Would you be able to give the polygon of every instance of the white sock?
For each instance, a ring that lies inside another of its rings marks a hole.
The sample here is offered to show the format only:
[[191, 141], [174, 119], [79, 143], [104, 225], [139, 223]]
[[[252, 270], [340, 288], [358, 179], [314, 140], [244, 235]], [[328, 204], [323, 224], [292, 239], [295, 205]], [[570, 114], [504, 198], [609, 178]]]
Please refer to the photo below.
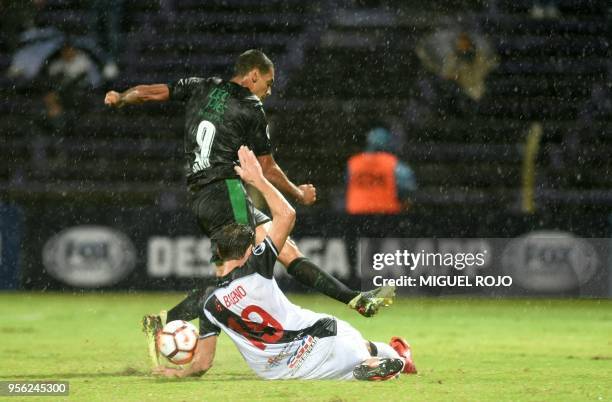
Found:
[[389, 345], [385, 343], [379, 342], [372, 342], [376, 347], [378, 352], [376, 357], [385, 358], [401, 358], [401, 356]]

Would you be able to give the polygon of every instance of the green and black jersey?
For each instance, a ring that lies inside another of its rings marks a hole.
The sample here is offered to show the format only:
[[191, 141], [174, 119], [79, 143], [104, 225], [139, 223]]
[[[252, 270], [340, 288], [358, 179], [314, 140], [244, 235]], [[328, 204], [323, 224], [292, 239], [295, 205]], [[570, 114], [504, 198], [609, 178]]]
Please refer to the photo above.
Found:
[[235, 83], [215, 77], [205, 78], [184, 78], [169, 84], [170, 99], [185, 102], [186, 106], [185, 133], [185, 151], [189, 166], [187, 177], [187, 185], [199, 187], [221, 179], [237, 178], [233, 167], [238, 163], [237, 152], [240, 146], [247, 145], [257, 156], [270, 154], [272, 149], [265, 113], [260, 99], [245, 88]]

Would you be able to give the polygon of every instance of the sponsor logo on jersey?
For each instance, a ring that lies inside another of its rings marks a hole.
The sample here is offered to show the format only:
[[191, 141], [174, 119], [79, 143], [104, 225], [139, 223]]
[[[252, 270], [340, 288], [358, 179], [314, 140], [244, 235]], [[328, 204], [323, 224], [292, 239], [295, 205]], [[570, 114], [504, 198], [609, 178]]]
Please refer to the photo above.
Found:
[[291, 344], [287, 344], [287, 345], [280, 353], [267, 359], [267, 368], [275, 367], [276, 366], [280, 365], [283, 360], [293, 355], [293, 353], [287, 351], [287, 346], [290, 345]]
[[[290, 342], [284, 345], [283, 349], [276, 355], [268, 358], [267, 363], [267, 367], [268, 369], [272, 367], [278, 366], [283, 360], [294, 355], [296, 351], [293, 351], [293, 348], [299, 340], [299, 339]], [[301, 340], [300, 343], [301, 346]]]
[[253, 250], [253, 254], [256, 255], [260, 255], [264, 252], [266, 247], [265, 242], [262, 242], [256, 246]]
[[130, 239], [122, 233], [109, 227], [84, 225], [69, 228], [52, 237], [45, 245], [43, 251], [43, 263], [48, 273], [57, 279], [71, 286], [88, 287], [108, 286], [117, 283], [133, 270], [136, 260], [136, 251]]
[[239, 285], [238, 287], [234, 289], [229, 293], [223, 296], [223, 301], [226, 307], [228, 307], [228, 308], [237, 303], [247, 295], [247, 294], [246, 290], [241, 286], [243, 285]]
[[292, 355], [287, 362], [287, 366], [294, 371], [297, 371], [303, 364], [306, 359], [312, 351], [317, 342], [317, 338], [312, 337], [311, 335], [307, 335], [301, 342], [298, 347]]

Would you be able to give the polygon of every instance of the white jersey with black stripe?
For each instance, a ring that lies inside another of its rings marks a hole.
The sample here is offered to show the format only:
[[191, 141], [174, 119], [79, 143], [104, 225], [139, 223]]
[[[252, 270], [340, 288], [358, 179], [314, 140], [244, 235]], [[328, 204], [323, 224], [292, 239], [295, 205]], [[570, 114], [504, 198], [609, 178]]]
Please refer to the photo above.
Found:
[[[203, 338], [225, 332], [236, 345], [250, 367], [260, 376], [271, 379], [286, 378], [304, 378], [306, 374], [311, 373], [326, 360], [334, 342], [319, 342], [322, 339], [336, 336], [336, 320], [328, 315], [316, 313], [298, 306], [290, 302], [279, 288], [273, 276], [273, 269], [278, 253], [270, 238], [266, 239], [254, 248], [252, 255], [243, 266], [234, 270], [225, 277], [218, 278], [216, 288], [207, 296], [200, 319], [200, 337]], [[318, 342], [317, 353], [312, 353]]]

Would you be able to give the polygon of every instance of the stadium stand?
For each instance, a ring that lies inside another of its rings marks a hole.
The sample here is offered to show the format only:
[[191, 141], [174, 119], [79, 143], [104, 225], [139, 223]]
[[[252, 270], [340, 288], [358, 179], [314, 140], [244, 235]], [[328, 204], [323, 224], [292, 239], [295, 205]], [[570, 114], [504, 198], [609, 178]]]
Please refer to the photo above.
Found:
[[[529, 12], [532, 2], [501, 0], [490, 6], [477, 5], [470, 9], [430, 9], [400, 2], [338, 2], [266, 1], [265, 6], [245, 0], [181, 1], [137, 1], [127, 2], [124, 48], [119, 61], [120, 77], [111, 87], [122, 88], [140, 83], [165, 82], [190, 75], [229, 75], [234, 57], [243, 50], [254, 46], [265, 50], [277, 64], [279, 84], [267, 105], [279, 162], [297, 182], [311, 182], [318, 185], [322, 199], [318, 208], [327, 209], [341, 194], [346, 157], [360, 149], [371, 121], [394, 117], [404, 123], [405, 138], [399, 154], [412, 165], [420, 182], [414, 203], [424, 208], [495, 204], [507, 209], [517, 209], [521, 187], [521, 166], [526, 132], [532, 122], [541, 122], [545, 130], [539, 160], [537, 197], [541, 205], [586, 204], [597, 206], [612, 203], [612, 176], [610, 172], [612, 117], [609, 107], [588, 122], [592, 132], [579, 146], [589, 148], [588, 160], [577, 164], [566, 156], [567, 140], [581, 133], [580, 119], [590, 107], [592, 87], [611, 79], [610, 14], [604, 1], [575, 2], [558, 1], [560, 16], [555, 19], [533, 19]], [[41, 91], [35, 86], [17, 86], [5, 77], [0, 82], [0, 129], [1, 135], [0, 190], [13, 198], [28, 201], [67, 196], [87, 200], [128, 199], [135, 203], [155, 203], [163, 196], [183, 197], [182, 114], [180, 107], [171, 103], [105, 111], [102, 105], [103, 90], [96, 90], [79, 99], [79, 114], [68, 132], [51, 134], [41, 131], [34, 117], [41, 115]], [[418, 79], [425, 75], [413, 48], [420, 38], [443, 25], [456, 23], [459, 12], [467, 23], [490, 39], [499, 56], [499, 67], [487, 78], [487, 93], [483, 101], [443, 112], [417, 125], [403, 120], [412, 99], [419, 96]], [[38, 21], [40, 26], [54, 26], [72, 35], [87, 34], [88, 9], [81, 1], [49, 0]], [[12, 57], [3, 46], [0, 50], [0, 70], [6, 71]]]

